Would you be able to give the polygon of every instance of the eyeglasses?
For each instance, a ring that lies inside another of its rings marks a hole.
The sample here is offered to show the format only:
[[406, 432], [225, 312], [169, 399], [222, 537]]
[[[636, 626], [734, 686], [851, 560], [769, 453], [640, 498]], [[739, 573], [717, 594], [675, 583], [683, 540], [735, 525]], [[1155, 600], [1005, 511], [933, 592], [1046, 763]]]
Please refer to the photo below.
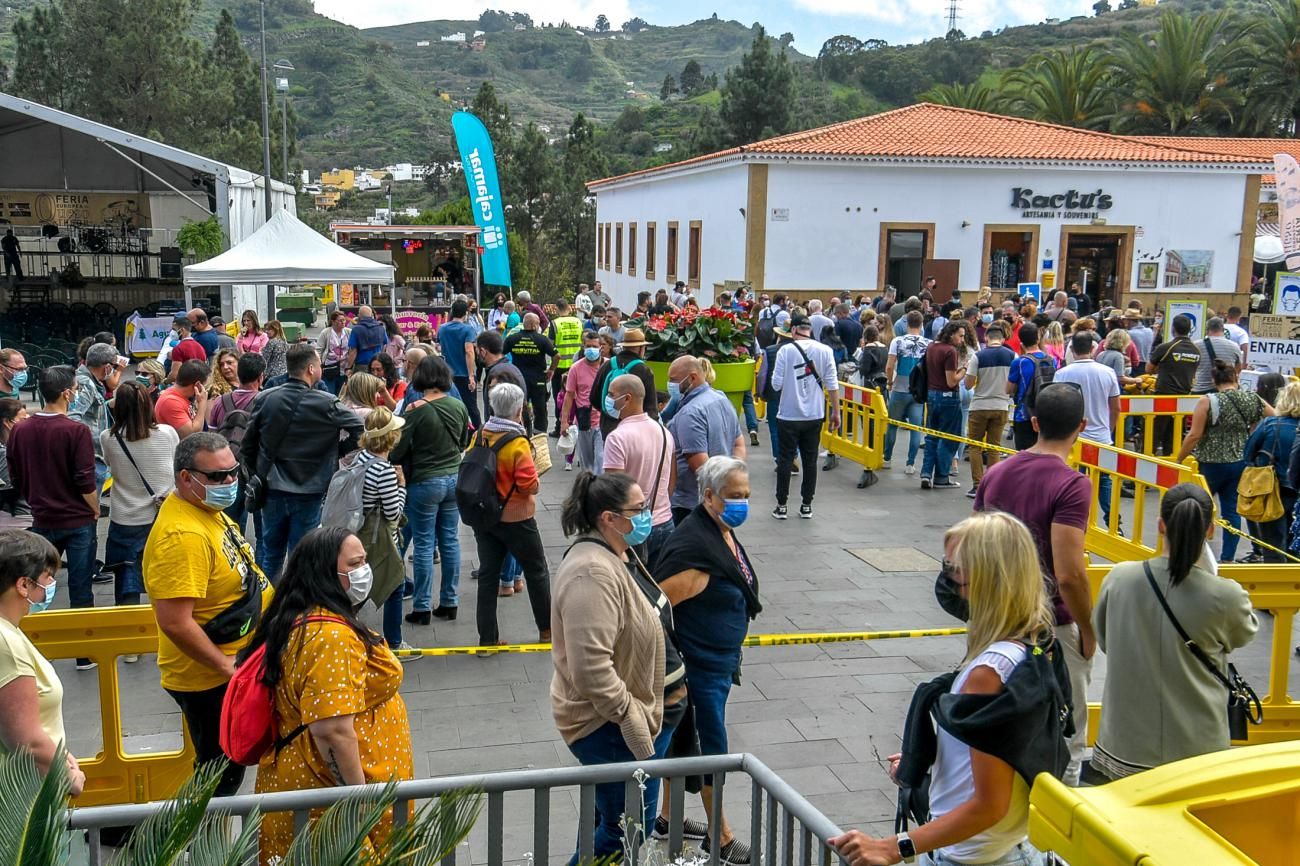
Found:
[[220, 482], [237, 476], [239, 469], [239, 465], [231, 468], [212, 471], [199, 470], [194, 467], [188, 467], [188, 471], [194, 474], [203, 476], [212, 482]]

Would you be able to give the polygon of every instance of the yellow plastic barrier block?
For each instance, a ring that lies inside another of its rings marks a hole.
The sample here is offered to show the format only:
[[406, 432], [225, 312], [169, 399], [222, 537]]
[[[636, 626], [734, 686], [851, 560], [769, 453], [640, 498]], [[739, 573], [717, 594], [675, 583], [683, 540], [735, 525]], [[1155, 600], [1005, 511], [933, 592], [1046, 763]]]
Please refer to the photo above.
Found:
[[1292, 866], [1300, 861], [1300, 743], [1292, 742], [1227, 750], [1166, 765], [1117, 782], [1093, 788], [1070, 788], [1048, 775], [1039, 776], [1030, 793], [1029, 840], [1041, 850], [1051, 850], [1075, 866], [1227, 866], [1231, 864], [1257, 864], [1261, 866]]

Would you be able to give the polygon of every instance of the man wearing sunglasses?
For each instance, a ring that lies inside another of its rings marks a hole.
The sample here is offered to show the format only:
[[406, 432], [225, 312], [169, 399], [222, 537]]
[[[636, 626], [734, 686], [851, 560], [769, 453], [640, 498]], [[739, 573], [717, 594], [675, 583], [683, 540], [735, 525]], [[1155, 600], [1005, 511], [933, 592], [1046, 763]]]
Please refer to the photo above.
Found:
[[[175, 489], [162, 504], [144, 552], [143, 567], [146, 589], [159, 626], [158, 664], [162, 685], [179, 705], [195, 747], [197, 764], [223, 757], [219, 741], [221, 705], [234, 668], [234, 655], [249, 642], [261, 613], [272, 597], [269, 583], [257, 567], [251, 547], [223, 511], [235, 502], [239, 488], [239, 464], [224, 436], [200, 431], [181, 440], [174, 457]], [[243, 777], [243, 767], [229, 764], [217, 789], [218, 797], [237, 793]]]

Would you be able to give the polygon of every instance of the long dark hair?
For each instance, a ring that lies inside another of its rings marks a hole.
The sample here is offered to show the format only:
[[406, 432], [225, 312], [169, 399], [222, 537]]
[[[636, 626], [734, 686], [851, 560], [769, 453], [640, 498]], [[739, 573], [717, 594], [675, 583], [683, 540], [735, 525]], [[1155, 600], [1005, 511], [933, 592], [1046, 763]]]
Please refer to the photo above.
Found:
[[272, 601], [263, 615], [250, 644], [239, 653], [237, 664], [242, 664], [259, 646], [266, 645], [264, 684], [272, 688], [282, 679], [285, 666], [285, 653], [295, 630], [295, 623], [316, 608], [322, 608], [329, 614], [345, 621], [368, 648], [379, 645], [382, 638], [363, 625], [353, 611], [353, 605], [339, 582], [337, 561], [341, 545], [352, 533], [343, 527], [321, 527], [311, 531], [299, 542], [290, 555]]
[[1176, 586], [1185, 580], [1191, 569], [1200, 557], [1214, 519], [1214, 507], [1210, 496], [1202, 487], [1185, 481], [1167, 490], [1161, 502], [1160, 515], [1165, 524], [1165, 534], [1171, 586]]
[[584, 469], [576, 478], [562, 506], [561, 521], [562, 530], [566, 536], [596, 531], [599, 517], [604, 511], [620, 511], [627, 499], [628, 492], [636, 482], [631, 476], [620, 472], [608, 472], [597, 476]]
[[115, 399], [111, 435], [122, 436], [125, 440], [133, 442], [149, 438], [153, 430], [157, 428], [154, 417], [152, 400], [147, 388], [135, 382], [122, 382], [114, 395]]
[[379, 363], [383, 371], [383, 379], [387, 387], [391, 389], [396, 386], [400, 379], [395, 360], [385, 352], [381, 352], [373, 356], [371, 363]]

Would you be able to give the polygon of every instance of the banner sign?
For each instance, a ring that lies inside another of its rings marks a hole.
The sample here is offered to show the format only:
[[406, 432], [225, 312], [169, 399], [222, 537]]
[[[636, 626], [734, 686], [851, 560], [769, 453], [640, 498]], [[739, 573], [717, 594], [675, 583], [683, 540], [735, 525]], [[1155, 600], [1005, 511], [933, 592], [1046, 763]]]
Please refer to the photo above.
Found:
[[1198, 341], [1204, 338], [1205, 314], [1205, 303], [1200, 301], [1167, 301], [1164, 321], [1164, 340], [1170, 339], [1173, 318], [1182, 315], [1188, 317], [1191, 321], [1191, 330], [1189, 336], [1194, 341]]
[[135, 313], [128, 318], [126, 332], [128, 354], [134, 357], [154, 357], [161, 351], [170, 332], [174, 320], [174, 316], [147, 318]]
[[1257, 369], [1265, 369], [1285, 375], [1292, 375], [1294, 370], [1300, 367], [1300, 339], [1278, 339], [1262, 338], [1252, 335], [1250, 339], [1248, 358], [1251, 365]]
[[487, 129], [474, 114], [460, 110], [453, 115], [452, 124], [467, 184], [474, 220], [480, 231], [478, 243], [481, 249], [483, 283], [511, 288], [510, 262], [508, 253], [504, 203], [501, 197], [493, 146]]
[[[403, 335], [409, 338], [415, 336], [420, 327], [427, 325], [433, 328], [436, 334], [437, 329], [448, 320], [449, 316], [447, 312], [436, 312], [406, 309], [399, 308], [394, 318]], [[356, 313], [349, 311], [343, 311], [350, 325], [355, 321]]]
[[1285, 340], [1300, 339], [1300, 316], [1272, 315], [1255, 313], [1251, 315], [1249, 322], [1251, 334], [1256, 337], [1273, 340]]
[[1295, 158], [1288, 154], [1275, 154], [1274, 160], [1279, 208], [1279, 232], [1287, 267], [1291, 269], [1300, 269], [1300, 167]]
[[0, 219], [18, 226], [36, 226], [53, 223], [61, 228], [70, 225], [142, 228], [150, 225], [148, 195], [132, 193], [91, 193], [71, 191], [0, 191]]

